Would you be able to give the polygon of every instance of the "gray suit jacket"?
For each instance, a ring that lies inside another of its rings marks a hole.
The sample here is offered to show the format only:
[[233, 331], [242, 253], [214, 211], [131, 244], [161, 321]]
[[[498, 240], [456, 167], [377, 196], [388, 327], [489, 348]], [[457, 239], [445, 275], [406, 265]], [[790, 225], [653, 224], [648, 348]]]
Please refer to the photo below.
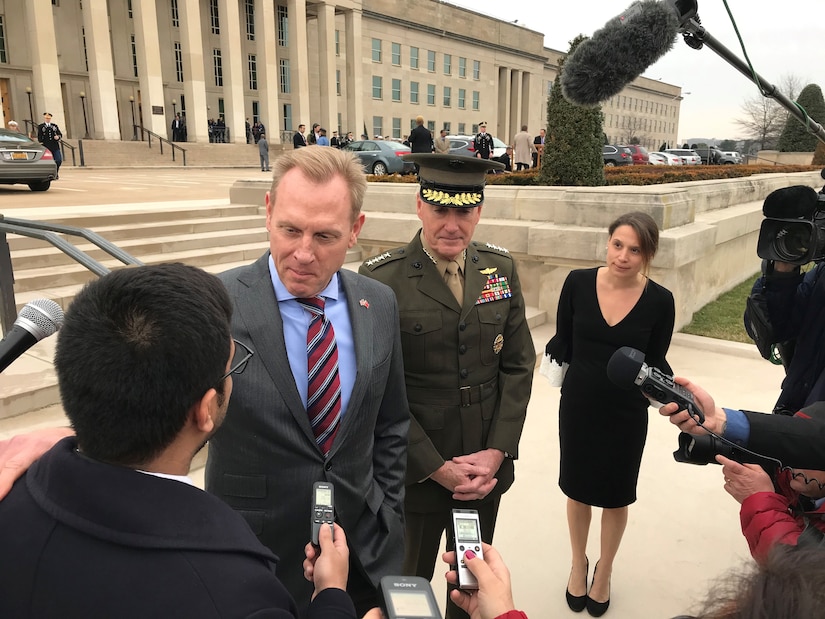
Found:
[[393, 292], [381, 283], [345, 270], [339, 272], [351, 317], [358, 369], [352, 394], [333, 445], [326, 459], [319, 451], [287, 359], [281, 317], [268, 271], [269, 252], [253, 264], [221, 274], [235, 307], [232, 323], [233, 336], [251, 347], [256, 353], [243, 374], [233, 376], [233, 390], [225, 423], [211, 440], [206, 471], [206, 488], [242, 514], [263, 543], [279, 556], [278, 576], [303, 610], [309, 602], [313, 586], [303, 578], [304, 545], [310, 540], [311, 487], [314, 481], [331, 481], [335, 488], [336, 517], [347, 535], [350, 550], [375, 585], [383, 575], [400, 573], [404, 553], [403, 506], [409, 412], [406, 398], [397, 306]]

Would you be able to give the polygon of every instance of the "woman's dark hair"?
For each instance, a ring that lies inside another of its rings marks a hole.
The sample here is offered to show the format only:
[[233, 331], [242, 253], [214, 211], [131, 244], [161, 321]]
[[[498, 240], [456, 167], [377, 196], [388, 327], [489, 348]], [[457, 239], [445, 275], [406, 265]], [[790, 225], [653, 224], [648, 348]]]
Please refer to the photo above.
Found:
[[643, 271], [646, 276], [651, 263], [658, 249], [659, 239], [659, 229], [654, 219], [648, 213], [637, 211], [624, 214], [620, 216], [609, 225], [608, 232], [611, 237], [617, 228], [626, 225], [631, 227], [635, 232], [639, 239], [644, 265]]

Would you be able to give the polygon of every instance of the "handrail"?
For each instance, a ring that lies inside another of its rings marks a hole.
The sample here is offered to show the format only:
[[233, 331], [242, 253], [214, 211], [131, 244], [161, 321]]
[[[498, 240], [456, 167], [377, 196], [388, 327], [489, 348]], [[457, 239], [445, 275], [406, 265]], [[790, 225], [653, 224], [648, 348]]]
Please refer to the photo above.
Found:
[[163, 154], [163, 144], [165, 143], [172, 147], [172, 162], [176, 161], [175, 152], [176, 150], [180, 150], [182, 154], [182, 165], [186, 167], [186, 150], [175, 143], [158, 134], [151, 131], [140, 125], [141, 137], [141, 141], [143, 141], [143, 133], [148, 134], [148, 144], [150, 149], [152, 146], [152, 136], [158, 140], [160, 147], [160, 153]]
[[13, 288], [14, 280], [9, 247], [6, 234], [11, 233], [47, 241], [83, 266], [99, 276], [109, 273], [110, 269], [57, 234], [78, 236], [90, 242], [113, 257], [127, 265], [142, 265], [142, 262], [96, 233], [88, 229], [45, 222], [6, 217], [0, 214], [0, 319], [4, 335], [12, 327], [17, 314]]
[[[76, 161], [75, 152], [78, 147], [66, 141], [61, 138], [59, 142], [62, 156], [65, 162], [65, 148], [67, 147], [71, 150], [72, 162], [72, 166], [77, 166]], [[85, 165], [82, 154], [82, 147], [81, 150], [81, 168]]]

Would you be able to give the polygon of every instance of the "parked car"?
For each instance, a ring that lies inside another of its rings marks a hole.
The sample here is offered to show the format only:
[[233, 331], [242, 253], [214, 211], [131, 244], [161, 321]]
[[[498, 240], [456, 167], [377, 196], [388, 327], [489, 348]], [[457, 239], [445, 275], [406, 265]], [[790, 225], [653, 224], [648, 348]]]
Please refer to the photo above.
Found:
[[647, 150], [643, 147], [639, 145], [623, 145], [624, 148], [630, 150], [632, 157], [632, 163], [635, 165], [649, 165], [649, 154]]
[[712, 146], [700, 146], [694, 149], [699, 155], [701, 159], [701, 163], [706, 165], [709, 164], [717, 164], [721, 163], [722, 153], [716, 146], [710, 145]]
[[625, 165], [630, 165], [632, 162], [632, 152], [627, 148], [622, 146], [612, 145], [603, 145], [603, 155], [604, 165], [609, 167]]
[[[475, 136], [471, 135], [450, 135], [446, 138], [450, 140], [450, 154], [475, 157], [476, 153], [473, 147], [473, 141]], [[493, 137], [494, 149], [491, 158], [496, 158], [505, 154], [507, 145], [498, 138]]]
[[734, 151], [722, 151], [721, 164], [743, 164], [743, 159], [742, 155], [738, 152]]
[[399, 173], [403, 174], [415, 172], [415, 167], [413, 162], [403, 160], [399, 156], [412, 151], [409, 147], [402, 144], [387, 140], [359, 140], [347, 144], [343, 149], [352, 152], [358, 157], [366, 172], [370, 174], [382, 175]]
[[701, 158], [696, 151], [689, 149], [667, 149], [662, 152], [674, 154], [681, 158], [684, 165], [699, 165], [702, 163]]
[[654, 151], [649, 153], [649, 162], [653, 165], [682, 165], [682, 158], [671, 153]]
[[27, 184], [32, 191], [45, 191], [49, 189], [51, 181], [57, 177], [57, 169], [51, 152], [41, 144], [30, 139], [24, 134], [0, 128], [0, 184]]

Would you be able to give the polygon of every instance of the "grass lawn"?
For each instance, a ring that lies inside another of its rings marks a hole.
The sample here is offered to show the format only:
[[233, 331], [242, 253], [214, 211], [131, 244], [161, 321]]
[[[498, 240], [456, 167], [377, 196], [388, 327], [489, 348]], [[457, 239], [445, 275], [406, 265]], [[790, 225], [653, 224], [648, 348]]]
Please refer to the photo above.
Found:
[[724, 294], [695, 313], [691, 322], [680, 330], [685, 333], [744, 343], [752, 343], [744, 328], [743, 321], [746, 299], [750, 293], [753, 283], [760, 274], [755, 274], [737, 286]]

